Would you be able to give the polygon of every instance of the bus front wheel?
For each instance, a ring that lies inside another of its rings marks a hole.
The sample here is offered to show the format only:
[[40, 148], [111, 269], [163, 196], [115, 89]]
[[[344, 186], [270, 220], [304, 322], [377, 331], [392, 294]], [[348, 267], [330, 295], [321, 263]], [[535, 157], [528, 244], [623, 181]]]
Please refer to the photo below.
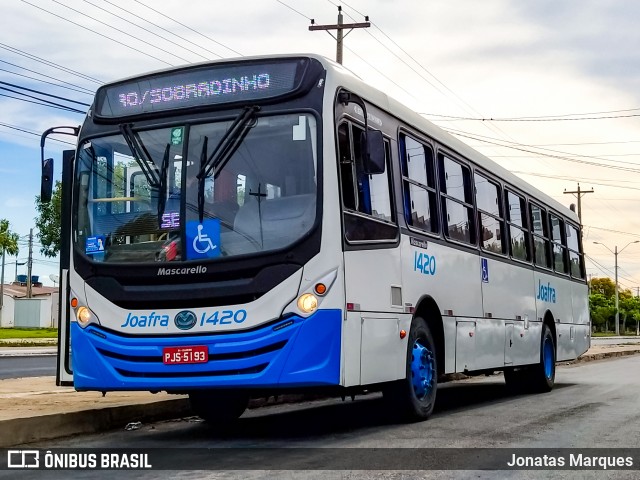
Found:
[[412, 322], [408, 341], [406, 363], [406, 379], [395, 382], [382, 392], [384, 397], [392, 409], [392, 413], [399, 414], [403, 418], [414, 421], [427, 419], [433, 411], [436, 397], [438, 376], [437, 371], [436, 348], [434, 340], [427, 323], [421, 317], [415, 317]]
[[244, 412], [248, 406], [249, 396], [241, 392], [233, 392], [214, 390], [190, 391], [189, 396], [191, 407], [194, 413], [209, 423], [221, 425], [230, 423], [238, 419]]

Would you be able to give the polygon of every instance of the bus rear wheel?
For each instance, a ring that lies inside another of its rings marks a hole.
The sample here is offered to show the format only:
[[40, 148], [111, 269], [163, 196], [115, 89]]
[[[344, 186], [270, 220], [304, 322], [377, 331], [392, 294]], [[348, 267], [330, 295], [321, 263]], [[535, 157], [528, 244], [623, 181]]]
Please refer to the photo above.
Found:
[[540, 363], [528, 366], [505, 369], [504, 375], [507, 386], [513, 391], [517, 393], [523, 392], [542, 393], [551, 391], [554, 386], [555, 380], [555, 372], [556, 354], [555, 343], [550, 329], [547, 324], [543, 324], [540, 351]]
[[420, 316], [413, 319], [408, 341], [406, 364], [406, 379], [395, 382], [383, 391], [384, 398], [392, 409], [394, 414], [399, 414], [401, 418], [413, 421], [426, 420], [432, 413], [435, 405], [438, 375], [437, 371], [436, 348], [434, 340], [427, 323]]
[[239, 418], [248, 407], [249, 397], [246, 393], [215, 390], [190, 391], [189, 396], [191, 407], [194, 413], [209, 423], [220, 425], [225, 425], [231, 423]]

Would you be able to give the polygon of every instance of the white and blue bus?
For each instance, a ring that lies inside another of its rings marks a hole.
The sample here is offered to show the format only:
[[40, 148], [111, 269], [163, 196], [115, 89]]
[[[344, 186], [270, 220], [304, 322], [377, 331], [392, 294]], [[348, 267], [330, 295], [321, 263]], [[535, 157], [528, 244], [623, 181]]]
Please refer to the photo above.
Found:
[[[132, 390], [188, 394], [195, 412], [209, 421], [229, 421], [241, 415], [251, 397], [309, 391], [345, 396], [379, 389], [397, 412], [414, 419], [427, 418], [433, 410], [439, 377], [456, 372], [474, 374], [503, 371], [507, 383], [547, 392], [554, 386], [556, 362], [577, 358], [590, 346], [590, 327], [581, 236], [578, 215], [330, 60], [311, 54], [226, 60], [168, 69], [100, 86], [82, 127], [68, 132], [78, 136], [77, 150], [62, 154], [63, 210], [58, 384], [102, 392]], [[52, 160], [43, 158], [42, 200], [51, 196]]]

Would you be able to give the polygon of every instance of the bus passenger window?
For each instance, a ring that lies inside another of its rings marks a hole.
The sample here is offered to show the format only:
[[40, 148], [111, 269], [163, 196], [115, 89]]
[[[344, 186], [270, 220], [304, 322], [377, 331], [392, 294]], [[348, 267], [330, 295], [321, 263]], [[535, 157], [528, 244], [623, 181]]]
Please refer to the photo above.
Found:
[[513, 258], [524, 261], [531, 261], [530, 249], [528, 239], [528, 231], [525, 214], [526, 210], [524, 198], [507, 191], [507, 219], [509, 231], [510, 243], [510, 254]]
[[563, 241], [562, 234], [563, 221], [554, 215], [549, 215], [551, 226], [551, 235], [553, 254], [553, 258], [554, 270], [559, 273], [568, 273], [566, 240]]
[[530, 206], [530, 219], [532, 228], [534, 252], [534, 263], [538, 266], [546, 268], [551, 268], [550, 254], [549, 227], [547, 221], [547, 213], [536, 205], [532, 204]]
[[404, 210], [407, 224], [415, 228], [434, 233], [438, 232], [437, 214], [433, 151], [428, 147], [407, 136], [401, 135], [401, 146], [404, 199]]
[[490, 181], [476, 172], [475, 177], [476, 204], [479, 211], [479, 223], [481, 247], [487, 251], [502, 254], [506, 252], [502, 240], [504, 236], [504, 220], [502, 212], [502, 205], [500, 201], [500, 190], [498, 185]]
[[576, 227], [565, 223], [566, 229], [567, 244], [569, 251], [570, 269], [571, 277], [584, 280], [585, 276], [583, 256], [580, 250], [579, 231]]
[[475, 244], [473, 205], [471, 193], [471, 181], [469, 168], [441, 154], [439, 156], [440, 184], [443, 212], [443, 222], [445, 226], [445, 234], [448, 238], [470, 244]]

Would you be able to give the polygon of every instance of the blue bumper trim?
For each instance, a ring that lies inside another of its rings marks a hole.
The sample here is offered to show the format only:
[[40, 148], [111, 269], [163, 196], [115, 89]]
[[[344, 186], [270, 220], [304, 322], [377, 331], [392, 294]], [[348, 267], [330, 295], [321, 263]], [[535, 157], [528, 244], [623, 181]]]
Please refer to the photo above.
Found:
[[[123, 336], [94, 325], [83, 329], [73, 322], [71, 329], [75, 388], [79, 390], [156, 390], [181, 391], [187, 389], [240, 387], [238, 388], [303, 387], [340, 385], [340, 371], [342, 314], [340, 310], [321, 310], [306, 319], [295, 316], [251, 331], [201, 336], [146, 337], [138, 336]], [[210, 360], [206, 363], [185, 365], [164, 365], [162, 359], [163, 347], [207, 345]]]

